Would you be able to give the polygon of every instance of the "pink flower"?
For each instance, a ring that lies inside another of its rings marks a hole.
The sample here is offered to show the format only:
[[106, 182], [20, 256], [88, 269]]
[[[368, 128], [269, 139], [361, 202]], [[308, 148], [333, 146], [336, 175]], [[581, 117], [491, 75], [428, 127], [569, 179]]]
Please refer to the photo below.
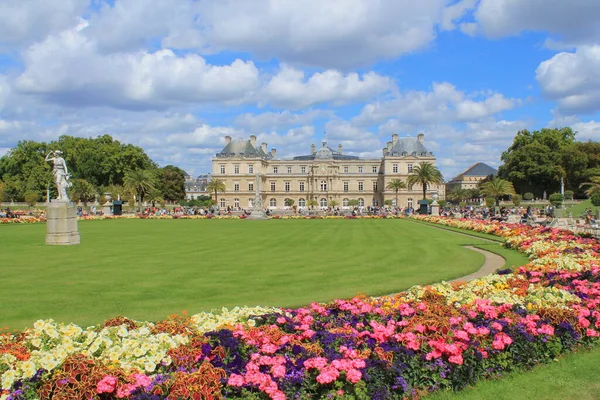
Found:
[[333, 367], [331, 366], [327, 366], [320, 371], [322, 372], [318, 375], [316, 379], [318, 383], [325, 384], [330, 383], [336, 380], [339, 376], [339, 371]]
[[493, 322], [491, 325], [492, 328], [498, 331], [502, 331], [503, 330], [503, 326], [499, 323], [497, 322]]
[[320, 369], [324, 368], [327, 364], [327, 359], [322, 357], [315, 357], [313, 358], [307, 359], [304, 363], [304, 367], [307, 368], [315, 368]]
[[466, 341], [470, 340], [469, 339], [468, 333], [462, 330], [455, 332], [454, 335], [457, 338]]
[[586, 331], [586, 335], [589, 337], [600, 337], [600, 333], [593, 329], [589, 329], [589, 327]]
[[280, 324], [284, 324], [286, 322], [286, 318], [282, 317], [278, 317], [276, 321], [276, 322]]
[[284, 366], [282, 365], [274, 365], [271, 369], [272, 375], [277, 378], [280, 378], [285, 376], [286, 370]]
[[551, 336], [554, 335], [554, 329], [552, 326], [545, 324], [543, 324], [541, 328], [537, 329], [539, 333]]
[[233, 386], [237, 386], [237, 387], [245, 385], [244, 384], [244, 378], [240, 375], [236, 374], [232, 374], [229, 378], [228, 381], [228, 385]]
[[346, 376], [347, 380], [354, 384], [360, 381], [362, 377], [362, 375], [360, 371], [356, 369], [351, 369], [346, 372]]
[[97, 393], [109, 393], [113, 392], [116, 386], [117, 381], [116, 377], [109, 375], [107, 375], [98, 382], [96, 390]]
[[448, 358], [448, 361], [455, 364], [460, 365], [464, 364], [463, 363], [463, 359], [462, 355], [453, 355]]

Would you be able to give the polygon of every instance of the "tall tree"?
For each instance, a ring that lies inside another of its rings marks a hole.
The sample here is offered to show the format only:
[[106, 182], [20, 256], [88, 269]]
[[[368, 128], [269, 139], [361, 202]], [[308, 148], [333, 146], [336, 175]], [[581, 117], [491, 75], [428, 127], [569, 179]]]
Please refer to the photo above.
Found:
[[85, 207], [87, 207], [87, 203], [94, 200], [98, 192], [95, 187], [84, 179], [71, 179], [72, 186], [69, 192], [70, 199], [76, 202], [81, 201]]
[[175, 166], [169, 165], [160, 169], [160, 190], [164, 199], [168, 201], [177, 202], [185, 198], [186, 195], [185, 190], [185, 171]]
[[511, 182], [501, 178], [496, 177], [481, 184], [481, 192], [485, 197], [494, 198], [498, 207], [500, 200], [502, 196], [515, 194], [514, 188]]
[[580, 185], [583, 189], [583, 187], [587, 187], [586, 194], [589, 198], [590, 197], [594, 196], [596, 193], [600, 193], [600, 175], [598, 176], [592, 177], [589, 182], [585, 182]]
[[438, 168], [431, 163], [427, 162], [423, 162], [413, 168], [413, 172], [408, 176], [407, 182], [409, 187], [418, 184], [422, 185], [423, 199], [426, 199], [426, 194], [428, 185], [435, 184], [440, 184], [444, 181], [441, 173]]
[[142, 211], [142, 203], [145, 196], [156, 189], [156, 178], [152, 171], [148, 170], [143, 170], [130, 170], [125, 173], [124, 180], [124, 185], [125, 189], [130, 190], [136, 193], [138, 202], [138, 210]]
[[447, 195], [448, 198], [452, 201], [456, 203], [459, 203], [465, 200], [470, 198], [470, 194], [468, 190], [464, 189], [459, 186], [455, 186]]
[[213, 178], [207, 185], [206, 188], [207, 192], [214, 193], [215, 197], [215, 204], [218, 204], [218, 192], [222, 192], [222, 193], [226, 191], [226, 188], [224, 183], [222, 180]]
[[407, 188], [407, 186], [405, 182], [399, 179], [392, 179], [388, 184], [386, 188], [386, 189], [395, 191], [395, 206], [398, 207], [398, 194], [399, 190]]

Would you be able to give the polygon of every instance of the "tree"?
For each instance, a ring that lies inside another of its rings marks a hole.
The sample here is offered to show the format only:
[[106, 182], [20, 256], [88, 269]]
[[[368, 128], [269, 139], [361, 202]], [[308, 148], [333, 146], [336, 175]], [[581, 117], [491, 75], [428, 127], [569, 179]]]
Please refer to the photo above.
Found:
[[549, 202], [556, 208], [560, 207], [561, 206], [564, 199], [563, 195], [560, 193], [554, 193], [549, 196]]
[[471, 198], [470, 195], [469, 191], [458, 186], [455, 186], [447, 196], [449, 199], [455, 203], [459, 204], [465, 200], [469, 198]]
[[595, 193], [600, 193], [600, 176], [595, 176], [590, 179], [590, 182], [585, 182], [580, 185], [580, 188], [585, 187], [589, 187], [585, 192], [585, 193], [588, 197], [592, 197]]
[[500, 178], [496, 177], [484, 183], [481, 186], [481, 191], [483, 195], [489, 198], [494, 198], [496, 201], [496, 205], [498, 206], [502, 196], [515, 194], [514, 188], [511, 182]]
[[95, 198], [98, 193], [94, 186], [85, 180], [83, 179], [71, 179], [72, 186], [70, 190], [69, 195], [72, 200], [76, 202], [81, 201], [87, 208], [87, 203], [95, 200]]
[[522, 200], [522, 196], [518, 194], [513, 194], [515, 195], [512, 195], [511, 199], [514, 205], [518, 207], [521, 203]]
[[168, 165], [160, 170], [160, 187], [164, 200], [173, 202], [177, 202], [185, 198], [186, 194], [185, 189], [185, 172], [176, 166]]
[[426, 199], [427, 186], [433, 184], [441, 184], [443, 180], [442, 175], [438, 168], [431, 163], [427, 162], [423, 162], [413, 168], [413, 172], [409, 175], [407, 180], [408, 186], [412, 186], [416, 184], [422, 185], [423, 195], [423, 199]]
[[357, 199], [350, 199], [348, 203], [350, 207], [354, 207], [358, 206], [359, 202]]
[[329, 202], [329, 206], [333, 208], [337, 207], [339, 204], [340, 203], [336, 200], [332, 200]]
[[384, 205], [389, 206], [387, 207], [392, 206], [393, 202], [392, 200], [388, 199], [384, 201]]
[[38, 201], [40, 197], [39, 193], [30, 191], [28, 192], [26, 192], [24, 197], [25, 201], [29, 206], [33, 207]]
[[154, 174], [149, 170], [130, 170], [125, 173], [124, 180], [124, 186], [126, 190], [130, 190], [135, 193], [136, 193], [138, 201], [138, 210], [141, 211], [142, 207], [143, 198], [151, 192], [156, 190], [156, 180]]
[[227, 190], [223, 181], [219, 179], [214, 178], [206, 185], [206, 190], [211, 193], [214, 193], [215, 197], [215, 204], [218, 204], [218, 198], [217, 193], [220, 192], [224, 193]]
[[472, 189], [467, 189], [467, 195], [466, 199], [476, 200], [482, 197], [481, 192], [479, 188], [470, 188]]
[[292, 199], [288, 198], [287, 197], [284, 201], [285, 206], [290, 207], [292, 207], [294, 205], [295, 201]]
[[157, 202], [161, 205], [165, 205], [165, 198], [163, 197], [163, 193], [161, 193], [161, 191], [157, 189], [155, 189], [150, 192], [147, 196], [147, 201], [149, 201], [152, 203], [152, 207], [155, 207]]
[[405, 182], [399, 179], [392, 179], [388, 184], [386, 188], [387, 190], [391, 190], [395, 191], [395, 202], [396, 208], [398, 205], [398, 192], [399, 190], [407, 188], [407, 186]]
[[596, 207], [600, 207], [600, 191], [595, 193], [591, 196], [591, 201], [592, 205]]

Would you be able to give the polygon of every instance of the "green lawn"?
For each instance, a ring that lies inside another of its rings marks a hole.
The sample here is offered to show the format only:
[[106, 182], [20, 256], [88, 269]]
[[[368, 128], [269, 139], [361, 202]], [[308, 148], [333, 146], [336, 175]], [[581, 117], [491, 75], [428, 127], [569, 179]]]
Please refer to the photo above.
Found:
[[600, 383], [597, 379], [600, 375], [600, 346], [590, 350], [581, 350], [576, 353], [566, 355], [553, 364], [536, 366], [533, 370], [522, 373], [513, 373], [498, 380], [480, 382], [475, 387], [466, 389], [458, 393], [446, 392], [427, 396], [426, 400], [528, 400], [533, 399], [556, 400], [600, 400]]
[[111, 220], [79, 222], [82, 245], [65, 247], [44, 246], [45, 224], [0, 226], [0, 239], [4, 249], [0, 268], [3, 289], [0, 293], [2, 308], [1, 326], [22, 329], [41, 317], [85, 325], [98, 323], [109, 317], [124, 315], [130, 318], [156, 320], [183, 310], [193, 313], [225, 306], [246, 305], [300, 306], [310, 302], [352, 297], [359, 293], [378, 295], [400, 291], [414, 285], [446, 280], [474, 272], [483, 264], [484, 256], [461, 247], [465, 245], [487, 246], [481, 239], [463, 236], [403, 220], [285, 220], [255, 221], [223, 220]]

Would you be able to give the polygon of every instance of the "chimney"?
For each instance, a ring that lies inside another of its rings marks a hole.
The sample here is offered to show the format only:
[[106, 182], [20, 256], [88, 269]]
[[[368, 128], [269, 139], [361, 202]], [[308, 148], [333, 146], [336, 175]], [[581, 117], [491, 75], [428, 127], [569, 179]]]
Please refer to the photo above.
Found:
[[266, 155], [267, 151], [267, 143], [264, 143], [264, 141], [261, 145], [261, 149]]
[[256, 141], [257, 137], [255, 135], [251, 135], [250, 138], [250, 142], [253, 147], [256, 147]]
[[313, 156], [316, 152], [316, 147], [313, 143], [311, 146], [311, 154], [313, 154]]
[[226, 145], [230, 143], [231, 141], [231, 136], [225, 136], [225, 143]]
[[417, 135], [417, 140], [422, 143], [424, 140], [424, 134], [421, 133]]
[[382, 149], [383, 154], [384, 158], [386, 156], [388, 151], [387, 147], [386, 147]]
[[393, 134], [392, 137], [392, 143], [394, 147], [398, 141], [398, 134]]
[[342, 154], [342, 146], [340, 143], [338, 146], [338, 153], [341, 154]]
[[393, 142], [389, 141], [387, 143], [387, 150], [390, 151], [391, 151], [392, 147], [392, 143]]
[[272, 158], [274, 159], [276, 158], [276, 154], [277, 150], [274, 148], [272, 148], [271, 151]]

